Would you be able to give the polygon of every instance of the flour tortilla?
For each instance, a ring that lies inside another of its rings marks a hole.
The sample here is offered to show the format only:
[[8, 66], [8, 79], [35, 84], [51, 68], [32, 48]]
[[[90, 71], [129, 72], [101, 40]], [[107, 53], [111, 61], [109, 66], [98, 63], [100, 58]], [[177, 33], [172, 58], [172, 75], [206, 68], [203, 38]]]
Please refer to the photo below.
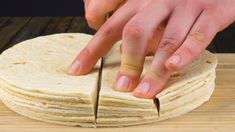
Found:
[[[215, 72], [215, 68], [217, 64], [217, 60], [212, 54], [207, 51], [204, 52], [202, 56], [191, 65], [184, 70], [176, 73], [172, 76], [170, 80], [165, 89], [161, 93], [156, 96], [160, 103], [160, 108], [158, 113], [156, 106], [153, 100], [140, 99], [135, 97], [130, 93], [122, 93], [112, 90], [114, 89], [115, 75], [118, 73], [121, 60], [119, 48], [119, 44], [117, 44], [109, 53], [104, 59], [104, 64], [102, 72], [102, 76], [101, 89], [99, 95], [99, 101], [97, 119], [97, 124], [102, 126], [110, 122], [114, 125], [126, 123], [126, 125], [133, 124], [143, 122], [153, 122], [153, 121], [165, 119], [181, 115], [194, 109], [200, 105], [204, 102], [208, 100], [214, 88]], [[147, 72], [152, 61], [153, 57], [146, 57], [145, 63], [142, 76]], [[137, 108], [142, 108], [142, 111], [138, 113], [134, 111]], [[148, 119], [149, 116], [155, 117], [152, 119]], [[116, 111], [119, 107], [117, 115], [115, 113], [115, 109]], [[120, 114], [127, 112], [128, 110], [129, 114]], [[159, 114], [159, 117], [153, 116]], [[169, 102], [172, 98], [174, 101]], [[176, 109], [171, 111], [169, 110], [175, 108]], [[188, 102], [196, 102], [191, 104]], [[134, 117], [140, 117], [138, 118], [132, 118]], [[149, 111], [147, 115], [146, 113]]]
[[91, 38], [91, 35], [79, 34], [58, 34], [54, 35], [40, 37], [22, 42], [11, 48], [2, 53], [0, 61], [0, 79], [18, 88], [26, 91], [30, 91], [34, 92], [58, 95], [58, 94], [65, 95], [86, 95], [91, 94], [92, 89], [95, 89], [98, 77], [98, 72], [100, 64], [99, 61], [94, 71], [89, 74], [84, 76], [71, 76], [66, 73], [70, 64], [74, 58], [88, 42]]
[[76, 107], [72, 107], [63, 105], [56, 105], [44, 103], [40, 103], [33, 101], [20, 98], [12, 95], [5, 91], [1, 89], [0, 90], [1, 94], [1, 98], [3, 98], [11, 101], [15, 104], [21, 105], [29, 108], [32, 109], [43, 111], [50, 113], [61, 115], [72, 116], [84, 116], [88, 115], [93, 116], [93, 110], [91, 109], [92, 105], [88, 105], [84, 106], [81, 107], [80, 105]]
[[[62, 119], [64, 120], [60, 120], [58, 119], [62, 117], [58, 117], [53, 119], [50, 114], [44, 113], [44, 114], [39, 112], [35, 112], [29, 109], [22, 108], [22, 106], [19, 106], [11, 101], [3, 98], [2, 100], [5, 105], [10, 109], [21, 115], [25, 116], [29, 118], [33, 119], [50, 123], [60, 124], [62, 125], [73, 126], [90, 127], [95, 127], [95, 123], [93, 123], [94, 119], [94, 116], [90, 117], [90, 119], [86, 117], [86, 121], [88, 119], [88, 120], [88, 122], [83, 122], [85, 121], [84, 120], [81, 122], [73, 122], [69, 120], [66, 120], [66, 118]], [[91, 122], [89, 122], [89, 121], [93, 121]]]
[[[99, 61], [91, 73], [84, 76], [72, 76], [67, 74], [68, 67], [76, 55], [88, 42], [91, 38], [90, 35], [71, 33], [59, 34], [40, 37], [20, 43], [6, 51], [0, 57], [0, 96], [4, 103], [11, 109], [21, 114], [30, 118], [53, 123], [76, 126], [91, 127], [102, 127], [138, 125], [159, 121], [178, 116], [188, 112], [196, 108], [209, 99], [214, 89], [215, 69], [217, 62], [216, 58], [206, 50], [202, 56], [186, 69], [173, 75], [166, 88], [159, 94], [156, 97], [160, 104], [160, 109], [158, 110], [154, 101], [147, 99], [140, 99], [135, 97], [130, 93], [122, 93], [113, 90], [114, 84], [115, 76], [119, 69], [120, 61], [119, 42], [114, 47], [104, 59], [104, 65], [102, 69], [101, 84], [100, 92], [98, 90], [98, 85], [99, 71], [101, 66]], [[153, 57], [147, 57], [144, 67], [143, 75], [146, 74]], [[96, 111], [97, 102], [99, 92], [98, 111]]]
[[13, 102], [12, 105], [17, 103], [13, 101], [19, 101], [19, 97], [21, 99], [22, 103], [29, 104], [30, 101], [34, 101], [36, 105], [38, 102], [51, 105], [55, 104], [64, 106], [66, 108], [71, 109], [68, 104], [79, 107], [77, 110], [80, 114], [85, 113], [84, 116], [88, 114], [93, 118], [91, 122], [95, 122], [95, 114], [97, 90], [98, 74], [100, 66], [100, 60], [97, 64], [94, 69], [90, 74], [82, 76], [76, 76], [68, 75], [67, 72], [69, 66], [73, 60], [76, 55], [82, 50], [91, 38], [93, 36], [82, 34], [67, 33], [69, 34], [59, 34], [40, 37], [22, 42], [7, 50], [1, 54], [0, 59], [0, 79], [1, 87], [4, 87], [8, 94], [11, 90], [11, 98]]

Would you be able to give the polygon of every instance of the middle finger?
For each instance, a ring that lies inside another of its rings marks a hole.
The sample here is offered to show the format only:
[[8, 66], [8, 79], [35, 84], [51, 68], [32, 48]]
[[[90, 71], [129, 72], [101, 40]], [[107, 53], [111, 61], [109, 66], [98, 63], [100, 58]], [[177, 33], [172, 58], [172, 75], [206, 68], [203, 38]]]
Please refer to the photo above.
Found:
[[[123, 32], [122, 56], [121, 61], [121, 65], [120, 70], [117, 76], [116, 86], [115, 89], [119, 91], [131, 91], [135, 88], [138, 83], [139, 78], [141, 74], [144, 61], [146, 54], [146, 50], [148, 46], [151, 42], [156, 41], [156, 30], [158, 26], [163, 21], [166, 19], [170, 12], [170, 8], [168, 8], [164, 2], [152, 2], [133, 17], [126, 25]], [[157, 11], [157, 13], [155, 9], [159, 9]], [[157, 16], [158, 17], [153, 17], [153, 16]]]

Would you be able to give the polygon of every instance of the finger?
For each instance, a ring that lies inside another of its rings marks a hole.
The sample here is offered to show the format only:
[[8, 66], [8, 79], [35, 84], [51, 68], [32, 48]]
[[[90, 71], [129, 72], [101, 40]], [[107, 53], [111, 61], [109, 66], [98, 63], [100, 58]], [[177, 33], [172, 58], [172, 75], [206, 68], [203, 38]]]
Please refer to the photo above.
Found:
[[166, 27], [165, 28], [164, 33], [162, 37], [157, 51], [166, 52], [168, 56], [168, 57], [182, 44], [191, 28], [194, 23], [200, 14], [202, 10], [202, 8], [198, 6], [191, 6], [195, 3], [191, 2], [187, 2], [175, 8], [169, 19]]
[[95, 29], [98, 30], [101, 25], [105, 22], [106, 15], [110, 12], [114, 10], [119, 4], [119, 3], [123, 1], [121, 0], [109, 0], [107, 3], [107, 0], [91, 0], [89, 3], [89, 4], [86, 10], [86, 18], [90, 27]]
[[[156, 39], [154, 41], [150, 41], [151, 43], [150, 42], [147, 48], [147, 51], [146, 52], [147, 56], [153, 56], [154, 55], [157, 48], [158, 43], [159, 43], [163, 33], [163, 28], [158, 28], [156, 32], [156, 34], [154, 38]], [[122, 53], [122, 45], [120, 45], [120, 53]]]
[[155, 55], [151, 65], [148, 71], [145, 75], [144, 77], [139, 84], [137, 88], [133, 91], [133, 95], [136, 97], [142, 98], [151, 99], [155, 98], [155, 95], [161, 91], [162, 91], [169, 78], [171, 74], [171, 70], [170, 72], [164, 65], [165, 61], [168, 57], [169, 56], [167, 52], [158, 51]]
[[82, 50], [76, 58], [71, 65], [69, 70], [68, 73], [74, 75], [80, 75], [88, 73], [94, 66], [98, 60], [100, 58], [106, 54], [115, 43], [116, 42], [121, 39], [122, 31], [124, 27], [124, 26], [131, 17], [135, 14], [137, 9], [133, 6], [129, 6], [128, 3], [124, 5], [114, 13], [112, 17], [108, 19], [104, 25], [102, 25], [102, 26], [90, 41], [86, 47]]
[[149, 41], [152, 43], [149, 43], [148, 47], [146, 52], [147, 56], [153, 56], [155, 53], [159, 44], [163, 34], [164, 28], [160, 27], [162, 28], [157, 28], [156, 32], [156, 36], [154, 37], [155, 39], [155, 41]]
[[217, 21], [212, 17], [216, 16], [215, 14], [211, 13], [211, 11], [206, 10], [205, 12], [204, 10], [192, 28], [188, 35], [186, 39], [180, 48], [167, 60], [166, 65], [168, 69], [175, 70], [179, 70], [183, 68], [187, 65], [189, 64], [195, 59], [200, 56], [200, 55], [209, 44], [212, 40], [218, 31], [219, 31], [220, 27]]
[[[150, 3], [147, 7], [143, 9], [128, 22], [124, 29], [123, 34], [121, 65], [120, 70], [117, 76], [116, 85], [115, 89], [119, 91], [127, 91], [127, 92], [131, 91], [135, 88], [138, 83], [140, 75], [141, 75], [143, 64], [148, 46], [151, 43], [156, 43], [156, 30], [159, 24], [167, 17], [170, 12], [169, 8], [166, 8], [166, 5], [160, 3], [152, 2], [154, 3]], [[155, 9], [159, 9], [157, 13]], [[159, 16], [157, 17], [152, 17], [154, 16]]]
[[187, 34], [192, 26], [194, 22], [200, 14], [202, 9], [195, 6], [194, 5], [192, 9], [192, 3], [187, 2], [187, 3], [181, 5], [175, 8], [168, 21], [167, 25], [165, 29], [159, 45], [156, 53], [152, 62], [150, 69], [138, 86], [133, 93], [134, 96], [141, 98], [153, 98], [161, 91], [162, 91], [169, 78], [171, 74], [171, 70], [170, 72], [165, 66], [165, 63], [172, 53], [176, 51], [176, 50], [183, 42]]
[[150, 67], [142, 80], [139, 84], [137, 88], [133, 91], [133, 95], [140, 98], [146, 98], [151, 99], [149, 98], [154, 98], [156, 94], [160, 92], [163, 89], [171, 74], [171, 72], [167, 69], [166, 68], [164, 64], [165, 64], [165, 62], [170, 55], [170, 52], [165, 51], [167, 50], [162, 50], [158, 48], [156, 53], [155, 54], [152, 62]]
[[145, 98], [150, 99], [154, 98], [157, 93], [158, 93], [163, 89], [171, 74], [171, 72], [167, 69], [166, 69], [164, 65], [165, 61], [169, 56], [169, 53], [162, 50], [157, 49], [157, 51], [154, 56], [150, 67], [147, 73], [146, 73], [144, 77], [139, 84], [137, 88], [133, 91], [133, 95], [140, 98]]

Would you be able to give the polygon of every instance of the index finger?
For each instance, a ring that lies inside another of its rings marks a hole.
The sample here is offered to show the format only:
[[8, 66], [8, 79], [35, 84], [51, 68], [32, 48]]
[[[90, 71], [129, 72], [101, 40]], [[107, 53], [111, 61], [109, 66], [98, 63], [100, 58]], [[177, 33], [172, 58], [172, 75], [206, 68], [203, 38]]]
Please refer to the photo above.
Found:
[[100, 27], [105, 21], [106, 14], [114, 10], [118, 7], [119, 3], [120, 3], [124, 0], [109, 0], [109, 2], [106, 1], [108, 0], [90, 0], [88, 4], [85, 4], [85, 6], [87, 6], [85, 11], [86, 11], [85, 15], [88, 22], [89, 26], [97, 30], [100, 28]]
[[136, 10], [133, 6], [128, 6], [128, 4], [125, 4], [118, 10], [113, 14], [111, 18], [108, 19], [94, 36], [85, 48], [81, 51], [73, 62], [69, 69], [68, 73], [74, 75], [80, 75], [85, 74], [92, 70], [92, 69], [98, 60], [100, 58], [106, 54], [117, 41], [121, 39], [123, 29], [128, 20], [135, 14]]

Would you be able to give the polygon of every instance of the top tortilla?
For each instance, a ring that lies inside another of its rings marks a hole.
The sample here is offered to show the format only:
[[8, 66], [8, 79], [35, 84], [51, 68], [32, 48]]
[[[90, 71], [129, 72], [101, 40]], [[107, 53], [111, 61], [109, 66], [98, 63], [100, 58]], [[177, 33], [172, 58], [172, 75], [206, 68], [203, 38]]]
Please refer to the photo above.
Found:
[[100, 60], [97, 64], [94, 70], [90, 74], [82, 76], [71, 76], [66, 73], [70, 64], [73, 60], [75, 56], [79, 53], [88, 42], [91, 38], [92, 35], [67, 33], [68, 34], [59, 34], [39, 37], [29, 40], [20, 43], [7, 50], [1, 54], [0, 59], [0, 79], [16, 88], [17, 88], [32, 92], [49, 94], [72, 95], [76, 96], [89, 95], [92, 93], [96, 94], [98, 77], [98, 73], [100, 64]]

